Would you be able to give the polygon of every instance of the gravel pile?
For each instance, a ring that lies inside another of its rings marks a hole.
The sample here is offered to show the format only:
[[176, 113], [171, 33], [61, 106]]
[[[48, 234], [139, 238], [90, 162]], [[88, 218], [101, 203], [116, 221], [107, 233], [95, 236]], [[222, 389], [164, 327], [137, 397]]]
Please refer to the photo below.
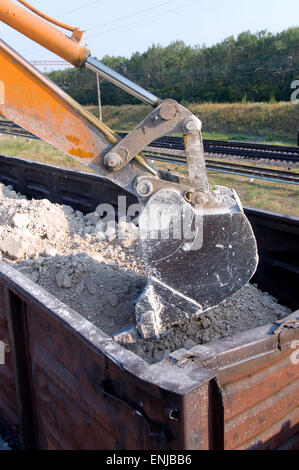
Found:
[[[108, 334], [114, 333], [135, 323], [134, 303], [145, 286], [146, 278], [138, 238], [138, 229], [132, 222], [104, 223], [97, 211], [84, 216], [80, 211], [75, 211], [69, 206], [53, 204], [46, 200], [28, 200], [23, 196], [16, 193], [11, 187], [0, 185], [0, 253], [5, 260], [31, 279], [77, 311]], [[251, 285], [246, 285], [243, 289], [213, 310], [204, 314], [196, 321], [190, 321], [175, 327], [165, 336], [157, 341], [144, 341], [140, 338], [137, 343], [126, 346], [151, 363], [159, 361], [175, 350], [182, 347], [188, 349], [197, 344], [201, 344], [277, 320], [290, 313], [289, 309], [278, 304], [274, 298]]]
[[[128, 269], [123, 268], [124, 260], [123, 256], [119, 257], [120, 253], [116, 246], [112, 251], [107, 251], [104, 246], [103, 255], [96, 252], [92, 256], [82, 252], [65, 255], [58, 254], [53, 257], [47, 257], [39, 256], [35, 261], [25, 260], [15, 264], [15, 267], [86, 318], [109, 334], [132, 325], [135, 321], [135, 300], [142, 291], [146, 282], [145, 276], [137, 272], [129, 265]], [[119, 266], [116, 261], [120, 262]]]
[[169, 353], [181, 348], [190, 349], [198, 344], [204, 344], [228, 336], [276, 321], [291, 313], [291, 310], [277, 303], [276, 299], [267, 293], [261, 291], [251, 284], [246, 284], [242, 289], [213, 309], [201, 315], [198, 319], [189, 321], [177, 326], [174, 326], [169, 333], [157, 341], [146, 341], [139, 339], [137, 344], [127, 345], [128, 348], [151, 363], [159, 361], [167, 357]]

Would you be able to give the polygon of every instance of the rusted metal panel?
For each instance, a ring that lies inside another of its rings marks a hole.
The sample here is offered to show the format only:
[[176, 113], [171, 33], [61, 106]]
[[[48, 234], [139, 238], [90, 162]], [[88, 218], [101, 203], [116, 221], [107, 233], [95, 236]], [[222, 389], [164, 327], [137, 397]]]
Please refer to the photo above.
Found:
[[35, 422], [34, 399], [32, 385], [32, 376], [30, 356], [30, 352], [28, 343], [28, 339], [26, 303], [5, 286], [4, 289], [4, 294], [9, 334], [11, 349], [14, 360], [14, 377], [16, 388], [16, 394], [21, 433], [21, 439], [22, 447], [28, 449], [35, 449], [37, 436]]
[[224, 411], [219, 388], [216, 380], [214, 379], [207, 382], [184, 397], [185, 404], [184, 409], [185, 413], [184, 428], [184, 449], [193, 450], [208, 449], [219, 450], [223, 450], [224, 446]]
[[[128, 382], [128, 378], [118, 375], [116, 384], [113, 379], [113, 364], [97, 351], [92, 351], [88, 345], [73, 336], [72, 331], [66, 331], [54, 321], [49, 321], [39, 309], [28, 309], [29, 326], [35, 330], [34, 335], [30, 335], [30, 347], [32, 360], [33, 382], [38, 423], [40, 448], [48, 448], [48, 443], [57, 448], [76, 449], [117, 449], [131, 448], [132, 444], [144, 449], [153, 445], [149, 434], [148, 423], [142, 415], [138, 413], [138, 404], [141, 399], [147, 401], [144, 390], [140, 390], [135, 386], [131, 394], [129, 389], [134, 387]], [[125, 392], [132, 397], [132, 405], [121, 399]], [[52, 346], [44, 342], [44, 332], [48, 333]], [[163, 403], [160, 398], [156, 406], [163, 415]]]
[[288, 215], [258, 210], [251, 208], [246, 208], [245, 212], [253, 228], [258, 243], [259, 259], [259, 266], [251, 282], [257, 283], [260, 289], [269, 293], [276, 297], [280, 303], [285, 304], [294, 310], [298, 308], [299, 254], [299, 246], [298, 242], [299, 232], [299, 228], [298, 217], [293, 217]]
[[250, 440], [235, 448], [235, 450], [274, 450], [285, 447], [292, 446], [294, 450], [299, 448], [299, 440], [294, 438], [299, 428], [298, 422], [299, 418], [298, 413], [298, 409], [295, 409], [261, 433], [255, 436]]
[[20, 436], [20, 422], [18, 409], [14, 374], [13, 357], [11, 349], [10, 339], [8, 327], [4, 294], [4, 286], [2, 281], [0, 279], [0, 339], [6, 344], [5, 359], [5, 364], [0, 366], [0, 420], [3, 427], [9, 425], [11, 432]]
[[[256, 404], [231, 420], [225, 422], [225, 432], [226, 448], [230, 449], [242, 446], [246, 448], [249, 446], [245, 443], [248, 441], [252, 442], [253, 438], [256, 442], [260, 441], [260, 436], [267, 430], [277, 431], [274, 426], [278, 422], [282, 422], [281, 429], [288, 426], [289, 422], [291, 427], [299, 423], [299, 408], [298, 410], [299, 395], [298, 391], [299, 387], [299, 379], [291, 384], [260, 402], [258, 396], [256, 396]], [[262, 447], [263, 443], [262, 441], [259, 447]], [[246, 393], [243, 398], [246, 400]], [[292, 420], [290, 417], [292, 414]]]
[[[224, 417], [225, 449], [274, 448], [286, 441], [299, 430], [299, 366], [292, 356], [294, 352], [292, 341], [299, 336], [299, 329], [293, 328], [291, 335], [288, 329], [281, 332], [276, 351], [263, 354], [258, 357], [249, 358], [245, 363], [236, 364], [231, 367], [227, 366], [217, 372], [217, 376], [222, 393], [224, 409]], [[298, 310], [288, 317], [289, 321], [299, 318]], [[279, 343], [284, 343], [284, 350], [280, 351]], [[244, 376], [244, 367], [246, 363], [247, 372]]]
[[265, 361], [262, 369], [256, 372], [250, 369], [251, 374], [236, 380], [227, 382], [222, 388], [225, 398], [226, 419], [229, 420], [248, 410], [257, 403], [257, 397], [261, 401], [279, 392], [282, 388], [286, 387], [294, 381], [298, 375], [298, 366], [291, 364], [289, 349], [285, 354], [280, 354], [281, 358], [277, 361], [273, 359]]

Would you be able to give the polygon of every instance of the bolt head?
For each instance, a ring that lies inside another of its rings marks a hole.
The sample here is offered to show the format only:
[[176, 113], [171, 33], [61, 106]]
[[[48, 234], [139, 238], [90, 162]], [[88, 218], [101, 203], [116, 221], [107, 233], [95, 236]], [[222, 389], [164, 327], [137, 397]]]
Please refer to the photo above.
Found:
[[122, 163], [122, 159], [120, 155], [117, 153], [110, 153], [105, 156], [104, 161], [105, 166], [109, 168], [110, 169], [115, 169], [119, 167]]
[[201, 129], [201, 121], [195, 117], [191, 118], [188, 118], [183, 121], [182, 128], [183, 133], [192, 134], [200, 131]]
[[173, 119], [176, 115], [177, 111], [175, 105], [172, 103], [164, 102], [166, 103], [162, 103], [162, 104], [159, 111], [160, 117], [165, 120], [169, 120]]
[[153, 190], [153, 186], [151, 182], [146, 180], [141, 180], [143, 181], [138, 182], [136, 188], [137, 193], [141, 196], [148, 196], [152, 194]]

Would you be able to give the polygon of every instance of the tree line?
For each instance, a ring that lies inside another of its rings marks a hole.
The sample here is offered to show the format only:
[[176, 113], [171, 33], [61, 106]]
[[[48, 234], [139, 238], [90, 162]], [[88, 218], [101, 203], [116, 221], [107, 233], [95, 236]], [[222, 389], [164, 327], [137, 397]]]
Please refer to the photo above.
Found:
[[[276, 34], [265, 31], [254, 33], [248, 31], [239, 34], [236, 38], [232, 36], [212, 46], [190, 46], [181, 41], [176, 41], [165, 47], [153, 45], [144, 53], [135, 52], [130, 58], [123, 57], [105, 56], [101, 61], [162, 98], [172, 98], [182, 103], [195, 102], [227, 102], [248, 101], [252, 102], [265, 101], [289, 101], [292, 81], [299, 79], [299, 27], [293, 27]], [[97, 104], [97, 90], [95, 73], [87, 69], [70, 68], [47, 73], [49, 77], [82, 105]], [[137, 100], [105, 80], [101, 80], [102, 105], [135, 104]]]

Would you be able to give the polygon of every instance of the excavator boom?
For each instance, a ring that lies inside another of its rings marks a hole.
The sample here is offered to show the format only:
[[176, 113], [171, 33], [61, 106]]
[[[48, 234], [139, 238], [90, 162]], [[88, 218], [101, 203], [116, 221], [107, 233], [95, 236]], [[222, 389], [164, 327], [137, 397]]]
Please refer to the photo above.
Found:
[[4, 116], [60, 150], [68, 154], [96, 172], [122, 186], [129, 191], [135, 178], [141, 173], [154, 173], [141, 157], [131, 162], [124, 171], [113, 174], [104, 165], [102, 156], [121, 140], [118, 135], [85, 109], [6, 44], [0, 39], [0, 83], [2, 83], [2, 103], [0, 103], [0, 111]]

